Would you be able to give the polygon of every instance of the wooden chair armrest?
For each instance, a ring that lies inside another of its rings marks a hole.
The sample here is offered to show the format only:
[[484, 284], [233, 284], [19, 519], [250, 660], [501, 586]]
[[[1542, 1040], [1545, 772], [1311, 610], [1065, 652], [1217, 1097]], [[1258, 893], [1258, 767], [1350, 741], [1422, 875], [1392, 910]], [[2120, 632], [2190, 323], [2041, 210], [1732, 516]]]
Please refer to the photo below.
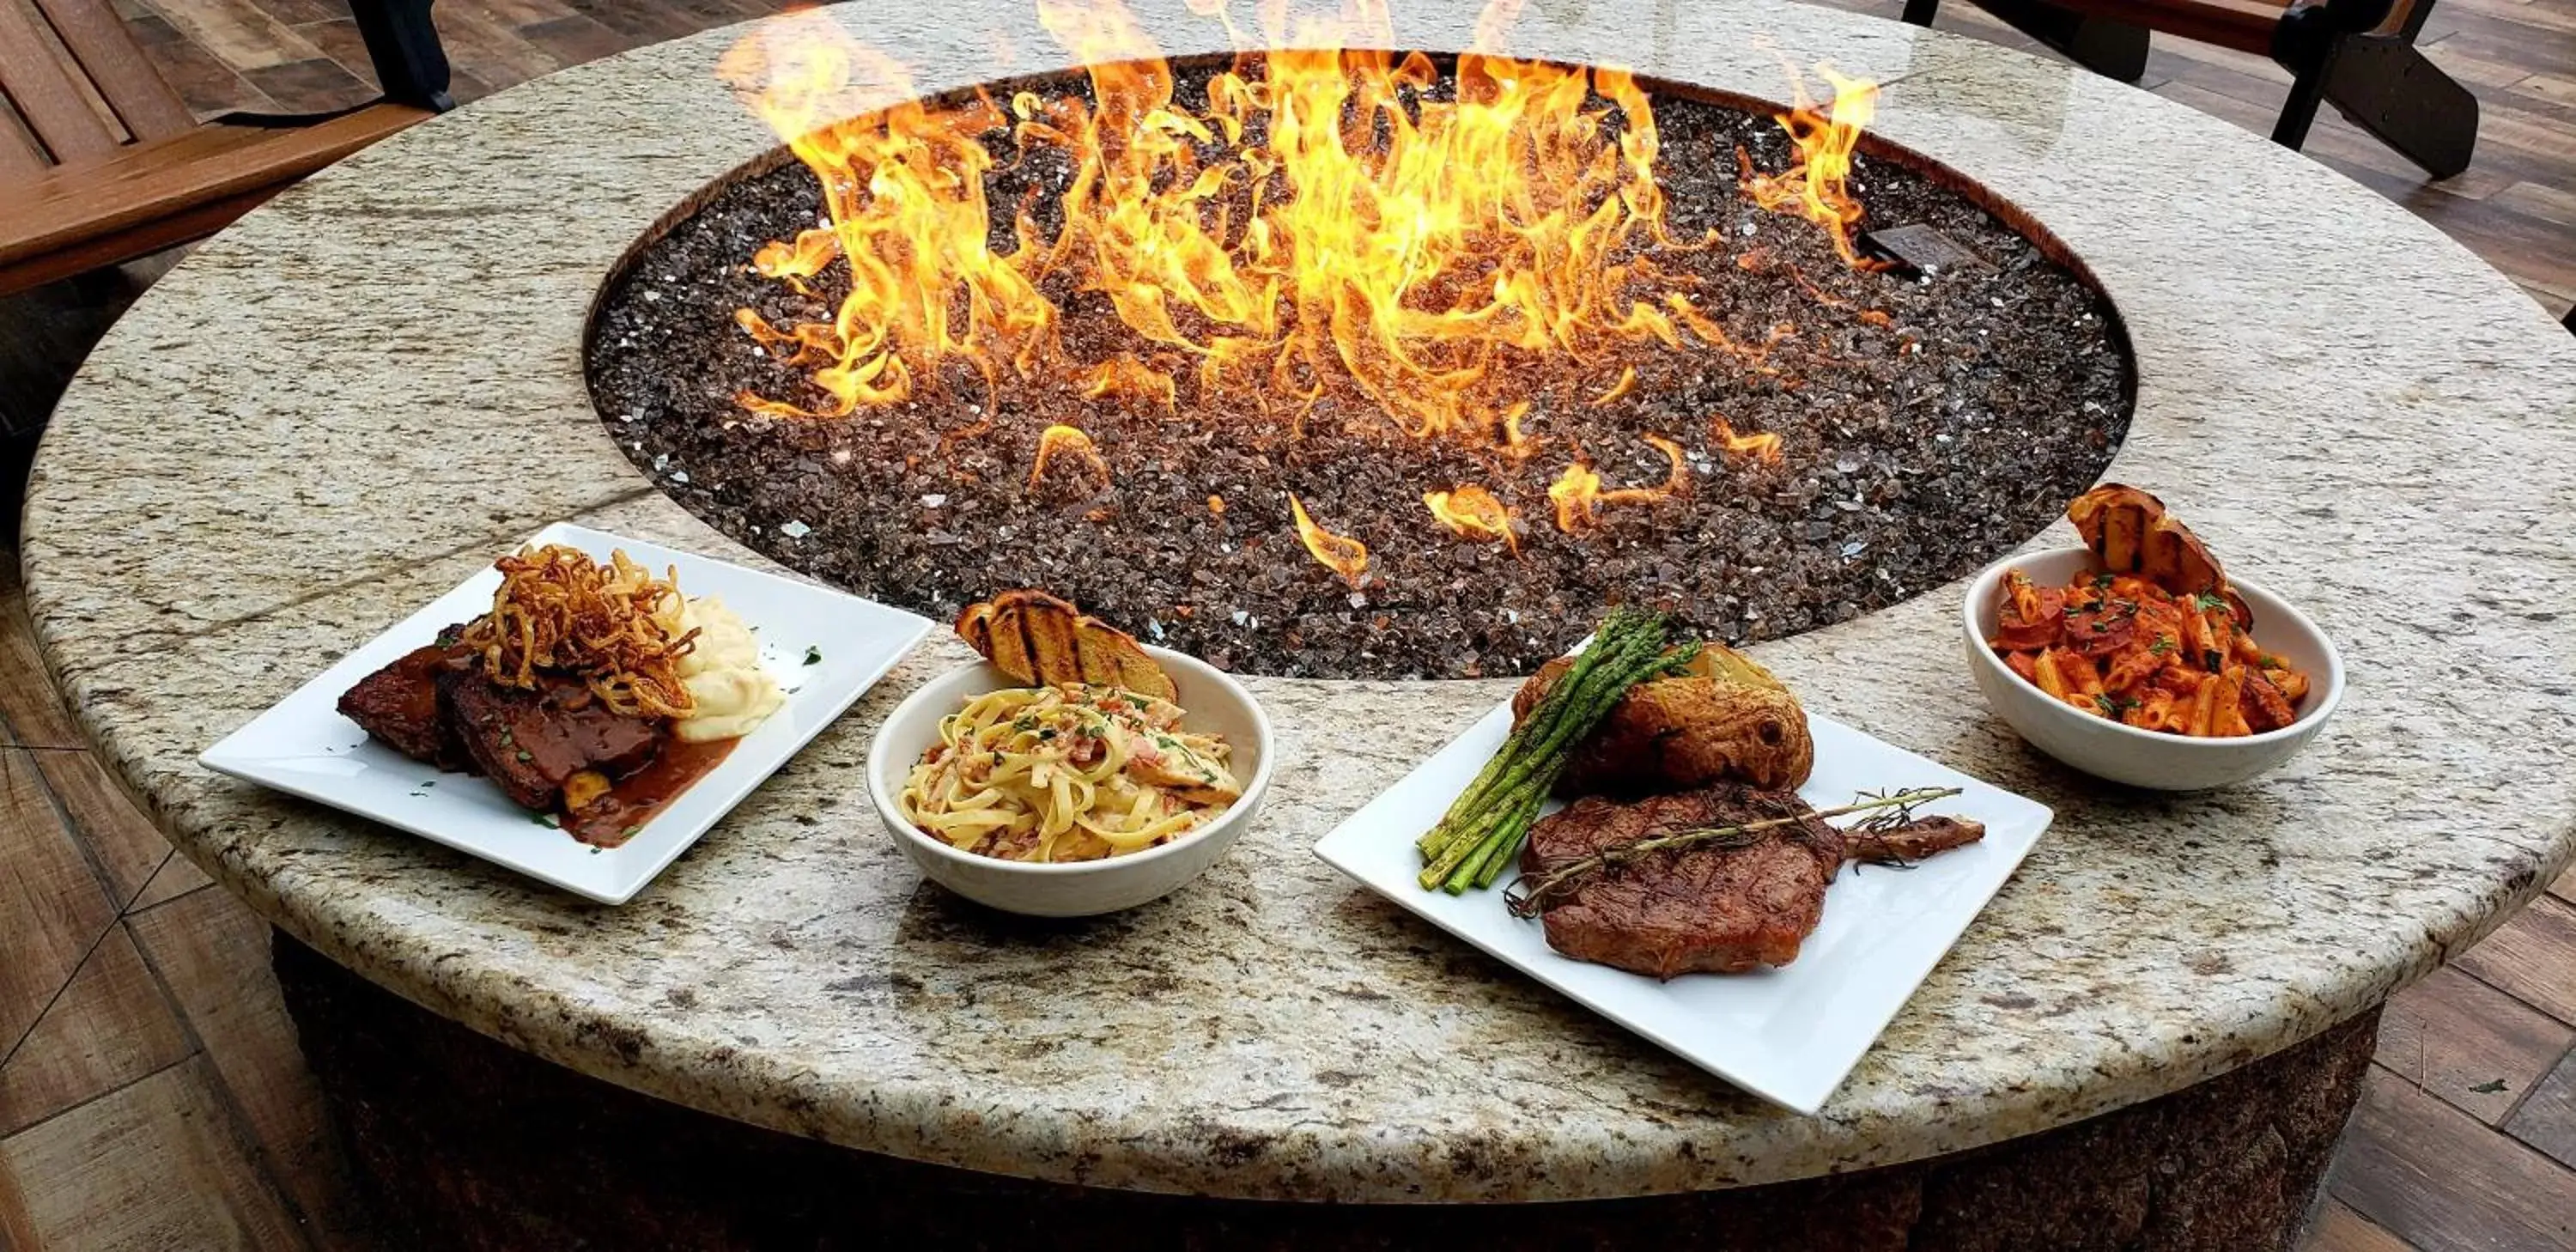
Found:
[[2294, 40], [2314, 34], [2355, 34], [2403, 26], [2409, 12], [2426, 0], [2324, 0], [2320, 3], [2291, 3], [2287, 0], [2048, 0], [2057, 7], [2158, 32], [2267, 56], [2276, 56], [2282, 51], [2285, 32]]
[[2075, 12], [2242, 51], [2268, 55], [2286, 6], [2273, 0], [2049, 0], [2053, 4]]
[[210, 125], [169, 139], [129, 145], [110, 156], [73, 165], [0, 190], [0, 269], [47, 254], [75, 250], [86, 244], [209, 205], [273, 191], [395, 131], [435, 115], [426, 109], [379, 103], [316, 126], [288, 129]]

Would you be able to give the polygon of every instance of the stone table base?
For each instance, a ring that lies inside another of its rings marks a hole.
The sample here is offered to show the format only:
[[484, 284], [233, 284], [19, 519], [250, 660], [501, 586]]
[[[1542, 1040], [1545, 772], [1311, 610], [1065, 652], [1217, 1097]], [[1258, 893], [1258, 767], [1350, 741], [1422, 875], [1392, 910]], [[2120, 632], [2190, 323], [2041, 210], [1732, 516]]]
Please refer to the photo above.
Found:
[[578, 1074], [481, 1036], [380, 989], [279, 933], [273, 962], [307, 1057], [337, 1113], [391, 1246], [454, 1249], [690, 1248], [1373, 1249], [1428, 1247], [1880, 1250], [2294, 1249], [2358, 1092], [2376, 1037], [2376, 1008], [2281, 1053], [2168, 1097], [1972, 1152], [1836, 1177], [1698, 1194], [1531, 1205], [1337, 1205], [1239, 1201], [1092, 1189], [1007, 1178], [852, 1151], [697, 1112]]

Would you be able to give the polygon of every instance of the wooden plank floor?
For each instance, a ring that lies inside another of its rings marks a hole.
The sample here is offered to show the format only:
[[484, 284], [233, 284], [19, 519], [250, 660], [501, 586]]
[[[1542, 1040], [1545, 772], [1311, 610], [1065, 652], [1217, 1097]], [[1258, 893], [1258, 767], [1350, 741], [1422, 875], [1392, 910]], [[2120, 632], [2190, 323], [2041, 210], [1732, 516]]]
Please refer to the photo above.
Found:
[[[0, 1252], [372, 1247], [266, 966], [265, 933], [258, 921], [171, 850], [110, 784], [44, 679], [24, 622], [13, 554], [0, 550], [0, 1030]], [[2389, 1009], [2368, 1091], [2351, 1127], [2312, 1252], [2576, 1249], [2576, 873], [2465, 960], [2400, 996]], [[2434, 58], [2477, 90], [2486, 112], [2477, 162], [2462, 177], [2434, 186], [2329, 113], [2308, 151], [2424, 217], [2506, 273], [2556, 315], [2576, 299], [2576, 0], [2443, 0], [2424, 36]], [[338, 0], [117, 0], [121, 11], [195, 109], [310, 111], [368, 96], [364, 53]], [[577, 62], [772, 9], [767, 0], [448, 0], [436, 10], [466, 100]], [[2146, 87], [2261, 132], [2288, 79], [2259, 59], [2159, 40]], [[1939, 25], [2027, 48], [2019, 36], [1955, 0]], [[1900, 0], [1839, 0], [1846, 7], [1892, 17]], [[4, 485], [0, 507], [15, 513], [15, 484]]]

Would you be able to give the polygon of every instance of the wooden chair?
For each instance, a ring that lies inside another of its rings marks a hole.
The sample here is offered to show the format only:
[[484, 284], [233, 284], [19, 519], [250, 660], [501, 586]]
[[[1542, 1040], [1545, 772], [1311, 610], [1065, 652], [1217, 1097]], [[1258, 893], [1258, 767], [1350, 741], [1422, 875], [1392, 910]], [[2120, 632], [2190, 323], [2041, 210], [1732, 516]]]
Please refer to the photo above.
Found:
[[338, 113], [287, 117], [235, 114], [201, 124], [155, 69], [107, 0], [0, 0], [0, 296], [103, 267], [211, 234], [286, 185], [396, 130], [451, 107], [448, 65], [428, 16], [431, 0], [353, 0], [352, 11], [386, 94], [377, 101]]
[[[2104, 75], [2135, 83], [2144, 73], [2150, 30], [2268, 56], [2292, 72], [2295, 81], [2271, 137], [2294, 150], [2303, 145], [2320, 103], [2331, 104], [2349, 120], [2440, 180], [2465, 171], [2474, 150], [2479, 118], [2477, 98], [2423, 55], [2413, 42], [2431, 12], [2433, 0], [2021, 0], [1974, 0], [1982, 7], [2031, 36]], [[1906, 0], [1904, 20], [1928, 27], [1940, 0]]]

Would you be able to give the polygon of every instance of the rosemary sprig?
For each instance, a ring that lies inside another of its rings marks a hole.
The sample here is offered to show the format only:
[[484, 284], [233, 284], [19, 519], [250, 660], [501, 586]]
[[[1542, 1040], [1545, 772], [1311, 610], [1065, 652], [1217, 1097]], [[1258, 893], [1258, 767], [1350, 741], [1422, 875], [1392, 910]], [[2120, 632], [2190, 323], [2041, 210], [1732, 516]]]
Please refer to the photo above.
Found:
[[1891, 794], [1864, 795], [1851, 804], [1831, 809], [1710, 828], [1689, 829], [1606, 848], [1570, 863], [1535, 881], [1525, 877], [1505, 890], [1505, 903], [1512, 915], [1526, 919], [1536, 916], [1549, 898], [1594, 873], [1632, 862], [1661, 851], [1704, 844], [1726, 850], [1747, 847], [1766, 839], [1774, 830], [1802, 825], [1811, 818], [1826, 818], [1866, 812], [1874, 815], [1851, 829], [1860, 830], [1885, 829], [1914, 820], [1914, 809], [1923, 804], [1962, 794], [1961, 788], [1920, 788]]

